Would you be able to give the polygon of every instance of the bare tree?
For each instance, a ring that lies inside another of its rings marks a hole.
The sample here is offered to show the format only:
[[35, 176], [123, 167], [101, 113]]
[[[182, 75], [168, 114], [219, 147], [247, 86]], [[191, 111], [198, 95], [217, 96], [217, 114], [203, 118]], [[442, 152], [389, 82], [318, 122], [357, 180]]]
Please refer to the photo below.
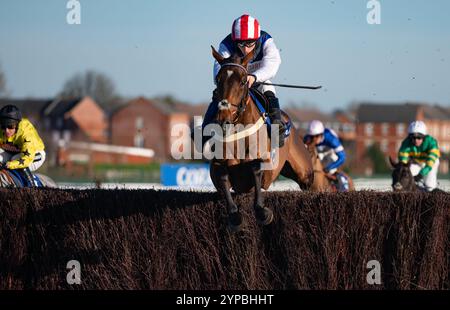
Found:
[[6, 95], [7, 90], [6, 89], [6, 79], [0, 65], [0, 96]]
[[89, 96], [102, 106], [105, 107], [118, 99], [118, 96], [115, 90], [114, 82], [107, 76], [101, 73], [90, 70], [82, 74], [78, 73], [67, 80], [60, 94], [63, 98], [71, 98]]

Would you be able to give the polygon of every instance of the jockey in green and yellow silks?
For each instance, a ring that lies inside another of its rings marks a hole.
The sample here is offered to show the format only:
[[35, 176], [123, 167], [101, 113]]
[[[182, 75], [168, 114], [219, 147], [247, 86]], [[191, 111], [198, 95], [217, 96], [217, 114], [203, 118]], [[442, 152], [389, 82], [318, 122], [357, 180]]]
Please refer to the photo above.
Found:
[[402, 143], [398, 155], [399, 161], [406, 163], [411, 159], [416, 163], [411, 163], [411, 171], [416, 182], [423, 180], [427, 190], [431, 191], [437, 187], [437, 174], [438, 170], [440, 153], [437, 141], [431, 136], [427, 134], [427, 129], [425, 123], [421, 121], [414, 121], [409, 125], [408, 132], [408, 136]]

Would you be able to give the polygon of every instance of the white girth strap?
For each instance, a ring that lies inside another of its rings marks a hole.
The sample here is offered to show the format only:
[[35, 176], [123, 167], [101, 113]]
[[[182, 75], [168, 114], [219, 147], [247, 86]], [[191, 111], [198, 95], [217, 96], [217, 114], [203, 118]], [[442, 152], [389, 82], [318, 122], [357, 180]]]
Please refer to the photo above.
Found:
[[254, 134], [263, 126], [265, 122], [263, 117], [260, 117], [255, 124], [254, 124], [250, 127], [246, 129], [227, 136], [223, 138], [219, 136], [215, 136], [214, 139], [218, 140], [218, 141], [226, 143], [230, 142], [237, 141], [246, 137], [250, 136]]

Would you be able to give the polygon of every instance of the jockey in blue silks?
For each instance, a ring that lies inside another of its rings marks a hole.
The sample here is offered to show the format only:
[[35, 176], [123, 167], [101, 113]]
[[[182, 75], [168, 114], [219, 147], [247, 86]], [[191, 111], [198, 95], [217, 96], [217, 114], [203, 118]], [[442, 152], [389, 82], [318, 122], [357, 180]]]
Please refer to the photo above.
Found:
[[344, 175], [337, 173], [337, 169], [344, 164], [346, 157], [345, 151], [339, 138], [335, 132], [331, 129], [324, 127], [323, 123], [317, 120], [313, 120], [309, 125], [307, 134], [304, 138], [304, 143], [308, 145], [313, 144], [316, 148], [320, 159], [324, 168], [324, 172], [331, 175], [336, 175], [339, 187], [338, 190], [343, 191], [347, 191], [349, 187], [348, 180]]

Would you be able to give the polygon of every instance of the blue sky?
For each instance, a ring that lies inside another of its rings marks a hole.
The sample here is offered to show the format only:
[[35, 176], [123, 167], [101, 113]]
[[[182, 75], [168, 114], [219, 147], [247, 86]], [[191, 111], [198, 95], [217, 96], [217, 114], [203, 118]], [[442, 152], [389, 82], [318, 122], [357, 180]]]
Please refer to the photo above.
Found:
[[115, 82], [118, 93], [127, 97], [171, 94], [182, 100], [194, 103], [208, 102], [213, 87], [211, 45], [216, 46], [229, 33], [233, 19], [244, 13], [249, 13], [259, 20], [263, 29], [270, 33], [281, 51], [282, 63], [274, 82], [282, 83], [324, 85], [321, 91], [303, 91], [278, 88], [282, 107], [293, 103], [314, 105], [325, 111], [344, 107], [354, 101], [368, 100], [381, 102], [422, 101], [450, 106], [450, 0], [381, 0], [381, 25], [369, 25], [366, 20], [368, 0], [253, 1], [175, 0], [81, 0], [81, 25], [67, 25], [67, 0], [0, 0], [0, 63], [7, 79], [7, 85], [12, 97], [52, 97], [59, 91], [67, 79], [76, 73], [91, 69], [107, 74]]

